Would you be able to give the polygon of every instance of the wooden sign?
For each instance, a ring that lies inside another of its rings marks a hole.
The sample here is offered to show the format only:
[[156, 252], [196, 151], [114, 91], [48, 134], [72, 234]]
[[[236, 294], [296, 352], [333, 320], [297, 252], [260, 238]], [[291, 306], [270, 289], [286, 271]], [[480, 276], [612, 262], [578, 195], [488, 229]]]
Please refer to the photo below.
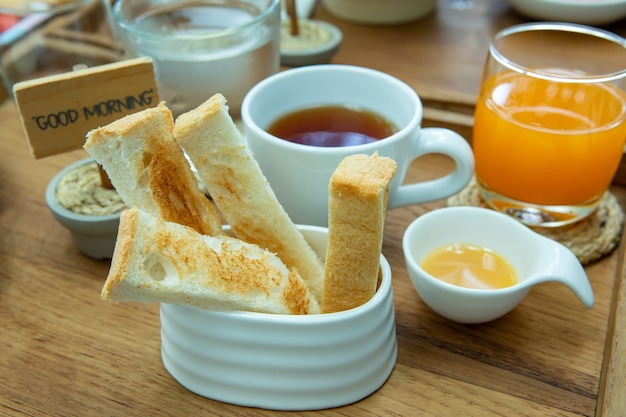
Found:
[[144, 57], [91, 68], [80, 69], [67, 73], [39, 78], [15, 84], [13, 88], [15, 100], [33, 157], [37, 159], [82, 148], [86, 135], [90, 130], [105, 125], [126, 115], [158, 105], [159, 99], [152, 61], [150, 58]]

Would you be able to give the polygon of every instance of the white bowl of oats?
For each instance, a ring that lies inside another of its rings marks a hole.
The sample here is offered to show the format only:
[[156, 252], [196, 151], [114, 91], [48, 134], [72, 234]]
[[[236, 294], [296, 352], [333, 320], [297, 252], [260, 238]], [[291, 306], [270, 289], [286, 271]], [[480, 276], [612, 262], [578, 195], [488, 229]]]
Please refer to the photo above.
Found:
[[102, 186], [98, 165], [90, 158], [86, 158], [69, 165], [58, 173], [50, 182], [47, 187], [45, 196], [47, 204], [57, 221], [69, 230], [76, 246], [82, 253], [91, 258], [98, 259], [111, 259], [114, 250], [121, 211], [126, 207], [117, 192], [113, 189]]

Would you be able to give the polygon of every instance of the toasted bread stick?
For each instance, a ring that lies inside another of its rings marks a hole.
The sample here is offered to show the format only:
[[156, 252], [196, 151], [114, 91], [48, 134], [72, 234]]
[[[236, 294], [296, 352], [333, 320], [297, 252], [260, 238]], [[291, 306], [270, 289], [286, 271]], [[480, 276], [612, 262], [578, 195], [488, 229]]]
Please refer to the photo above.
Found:
[[164, 220], [176, 222], [193, 228], [201, 233], [209, 235], [218, 235], [222, 233], [221, 222], [215, 207], [199, 188], [198, 183], [184, 154], [173, 137], [173, 118], [170, 110], [162, 103], [155, 107], [129, 115], [89, 132], [84, 147], [99, 164], [103, 167], [120, 196], [129, 207], [135, 206]]
[[122, 212], [117, 242], [108, 276], [101, 293], [103, 299], [113, 301], [134, 301], [185, 304], [215, 310], [241, 310], [280, 314], [311, 314], [320, 312], [318, 305], [295, 270], [289, 270], [276, 255], [260, 247], [226, 235], [216, 236], [203, 235], [190, 228], [176, 223], [166, 222], [136, 208]]
[[341, 311], [356, 307], [366, 302], [375, 294], [377, 287], [385, 216], [388, 197], [389, 185], [397, 169], [396, 162], [391, 158], [358, 154], [343, 159], [331, 177], [329, 188], [329, 232], [325, 266], [322, 311], [326, 313]]
[[248, 242], [254, 243], [277, 254], [289, 268], [295, 267], [307, 284], [314, 297], [320, 299], [322, 292], [323, 264], [291, 220], [278, 200], [249, 149], [244, 139], [229, 114], [225, 98], [217, 93], [197, 108], [179, 116], [175, 121], [174, 135], [181, 147], [186, 151], [197, 170], [199, 175], [222, 214], [234, 232], [236, 236]]

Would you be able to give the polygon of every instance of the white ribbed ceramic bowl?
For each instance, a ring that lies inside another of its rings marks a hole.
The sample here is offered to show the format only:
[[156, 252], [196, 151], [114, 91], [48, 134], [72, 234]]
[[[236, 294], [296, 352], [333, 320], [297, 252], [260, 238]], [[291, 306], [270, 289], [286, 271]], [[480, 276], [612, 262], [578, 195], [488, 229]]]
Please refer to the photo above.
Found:
[[[188, 306], [161, 305], [161, 321], [162, 359], [166, 369], [184, 387], [204, 397], [238, 405], [280, 410], [312, 410], [336, 407], [352, 403], [368, 396], [382, 386], [391, 374], [397, 358], [397, 347], [390, 266], [381, 254], [382, 279], [379, 289], [373, 298], [362, 306], [344, 312], [304, 316], [277, 315], [246, 312], [216, 312]], [[325, 254], [327, 229], [314, 226], [298, 226], [317, 253]]]

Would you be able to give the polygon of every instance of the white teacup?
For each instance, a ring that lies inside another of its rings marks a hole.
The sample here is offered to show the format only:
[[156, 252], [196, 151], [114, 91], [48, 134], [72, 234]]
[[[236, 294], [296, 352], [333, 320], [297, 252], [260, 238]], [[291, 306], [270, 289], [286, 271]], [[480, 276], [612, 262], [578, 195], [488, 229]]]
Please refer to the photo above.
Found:
[[[250, 148], [279, 200], [295, 223], [328, 226], [328, 188], [330, 177], [342, 159], [356, 153], [381, 155], [393, 158], [398, 163], [398, 170], [391, 184], [388, 208], [424, 203], [446, 198], [458, 192], [466, 186], [473, 173], [474, 162], [471, 147], [460, 135], [446, 128], [421, 128], [423, 108], [417, 93], [405, 83], [385, 73], [363, 67], [329, 64], [310, 66], [283, 71], [267, 78], [251, 89], [245, 97], [242, 106], [242, 118], [244, 133]], [[321, 147], [290, 142], [270, 134], [266, 130], [275, 120], [295, 110], [323, 105], [344, 105], [364, 108], [386, 118], [399, 129], [395, 134], [368, 144], [340, 147]], [[430, 153], [446, 154], [456, 162], [456, 169], [446, 176], [432, 180], [403, 185], [404, 177], [412, 161], [421, 156]]]

